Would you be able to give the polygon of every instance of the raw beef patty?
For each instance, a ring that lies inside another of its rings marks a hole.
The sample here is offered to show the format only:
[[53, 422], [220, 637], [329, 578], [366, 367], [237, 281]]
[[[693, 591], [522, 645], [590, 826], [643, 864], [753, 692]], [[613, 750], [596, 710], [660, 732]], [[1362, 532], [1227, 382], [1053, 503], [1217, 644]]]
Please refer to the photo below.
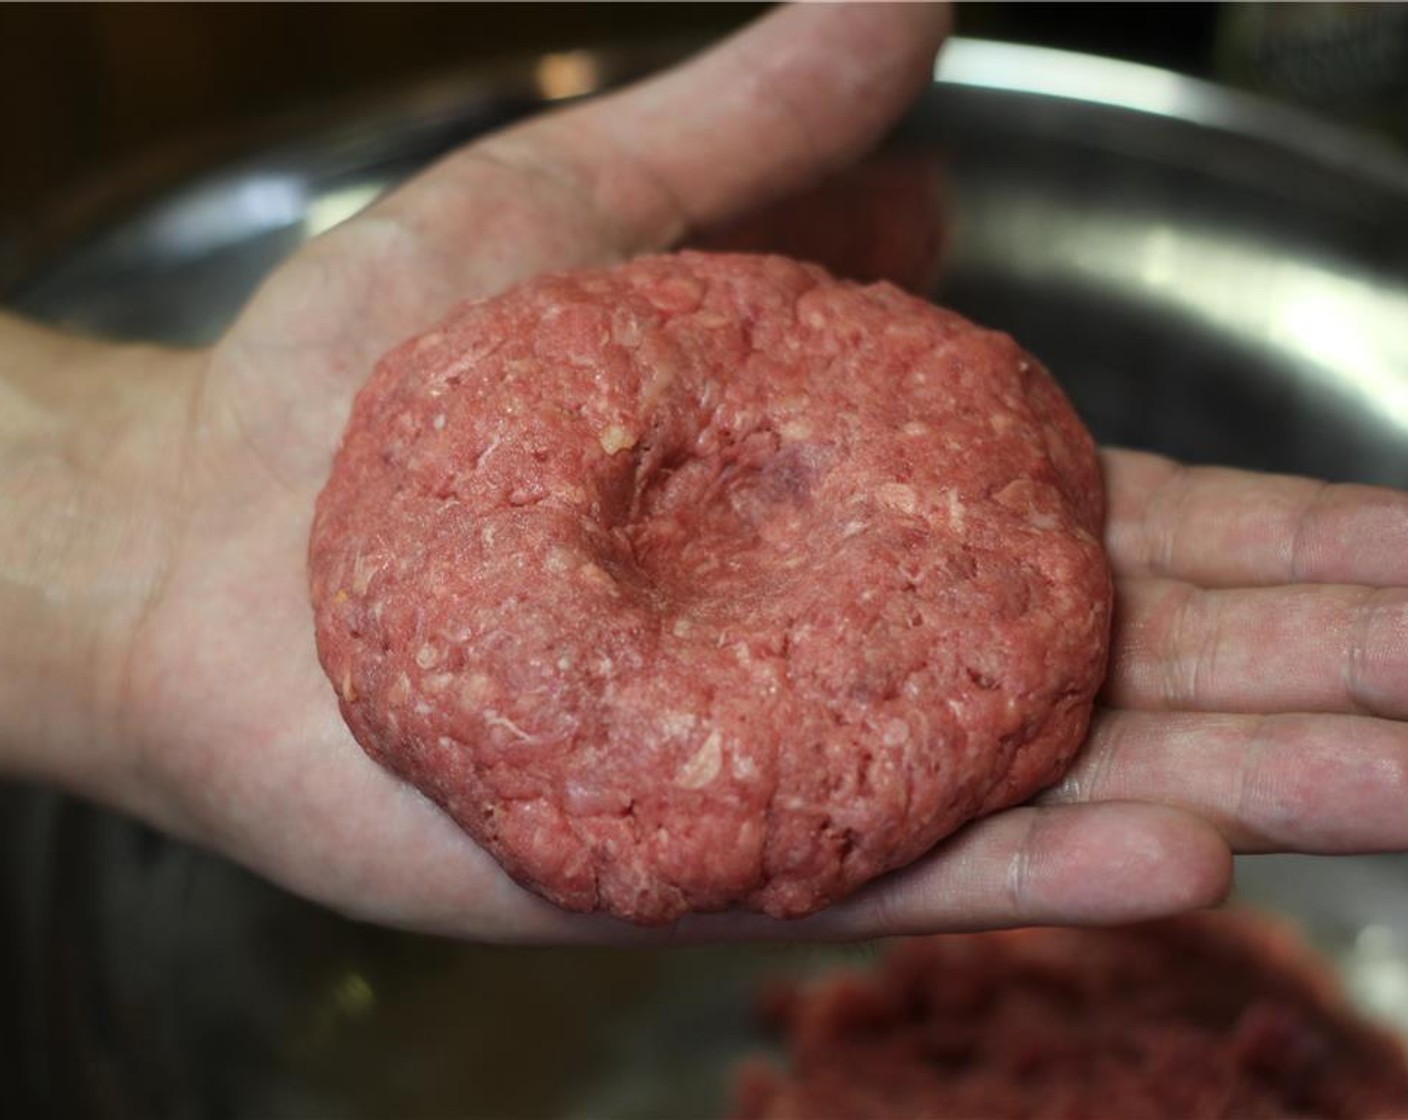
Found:
[[543, 277], [456, 310], [436, 328], [387, 354], [359, 396], [316, 514], [309, 557], [319, 652], [353, 734], [370, 755], [432, 797], [521, 883], [563, 906], [660, 924], [689, 912], [742, 906], [789, 918], [817, 910], [881, 873], [911, 861], [966, 821], [1023, 799], [1061, 774], [1082, 739], [1105, 664], [1111, 589], [1101, 544], [1102, 485], [1092, 440], [1047, 372], [1010, 340], [884, 284], [862, 287], [784, 258], [688, 253], [644, 258], [610, 270]]

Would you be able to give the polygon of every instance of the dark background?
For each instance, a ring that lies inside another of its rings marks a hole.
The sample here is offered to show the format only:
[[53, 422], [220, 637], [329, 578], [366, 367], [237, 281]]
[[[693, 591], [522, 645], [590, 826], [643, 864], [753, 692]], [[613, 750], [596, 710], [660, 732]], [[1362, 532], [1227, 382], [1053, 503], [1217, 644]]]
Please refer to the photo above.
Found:
[[[540, 50], [672, 36], [714, 37], [742, 23], [766, 7], [759, 4], [38, 4], [0, 3], [0, 228], [141, 158], [177, 160], [176, 152], [214, 151], [268, 118], [292, 109], [394, 86], [411, 77]], [[1150, 61], [1196, 73], [1209, 72], [1219, 9], [1217, 5], [979, 4], [961, 5], [956, 19], [961, 33], [1027, 40]]]
[[[763, 10], [767, 5], [727, 3], [427, 4], [33, 4], [0, 2], [0, 236], [54, 203], [135, 167], [182, 167], [209, 160], [293, 110], [373, 95], [411, 79], [535, 51], [674, 37], [708, 38], [725, 33]], [[1142, 61], [1269, 92], [1401, 138], [1408, 136], [1408, 4], [974, 3], [956, 6], [958, 33], [1036, 43]]]

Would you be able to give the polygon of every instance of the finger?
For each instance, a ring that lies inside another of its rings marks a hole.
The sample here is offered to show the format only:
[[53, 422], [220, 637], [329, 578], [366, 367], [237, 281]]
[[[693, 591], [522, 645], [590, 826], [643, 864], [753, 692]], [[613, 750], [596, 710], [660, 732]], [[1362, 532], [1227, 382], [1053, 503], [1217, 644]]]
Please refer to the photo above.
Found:
[[1408, 842], [1408, 725], [1362, 717], [1289, 714], [1268, 716], [1151, 713], [1105, 710], [1096, 716], [1089, 739], [1071, 772], [1040, 799], [1045, 805], [1140, 800], [1175, 805], [1214, 823], [1228, 843], [1240, 851], [1285, 851], [1324, 854], [1406, 850]]
[[1271, 585], [1301, 582], [1360, 584], [1375, 586], [1408, 585], [1408, 493], [1382, 487], [1331, 484], [1308, 479], [1212, 467], [1189, 467], [1156, 455], [1114, 449], [1103, 455], [1110, 500], [1106, 536], [1116, 574], [1166, 576], [1210, 587]]
[[1408, 589], [1310, 585], [1234, 590], [1208, 590], [1171, 580], [1139, 579], [1119, 582], [1107, 698], [1112, 706], [1138, 709], [1244, 713], [1331, 712], [1408, 719]]
[[1021, 808], [994, 815], [967, 828], [917, 864], [869, 886], [853, 898], [805, 922], [807, 936], [852, 938], [1044, 924], [1111, 924], [1138, 921], [1214, 904], [1225, 898], [1231, 879], [1231, 854], [1214, 829], [1195, 817], [1163, 806], [1107, 803], [1099, 805]]
[[685, 65], [611, 96], [532, 120], [455, 153], [372, 211], [418, 229], [467, 261], [466, 289], [492, 291], [533, 272], [598, 262], [669, 246], [688, 234], [775, 199], [850, 161], [874, 144], [931, 78], [932, 60], [950, 19], [946, 5], [795, 5], [778, 10]]

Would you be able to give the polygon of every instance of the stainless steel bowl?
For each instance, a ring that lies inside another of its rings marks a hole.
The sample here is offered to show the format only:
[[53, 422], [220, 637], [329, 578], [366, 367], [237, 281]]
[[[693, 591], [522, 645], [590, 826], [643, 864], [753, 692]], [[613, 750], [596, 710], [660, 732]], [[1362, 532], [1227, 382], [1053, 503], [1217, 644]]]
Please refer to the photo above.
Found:
[[[407, 1116], [694, 1116], [721, 1112], [727, 1065], [753, 1043], [748, 997], [758, 975], [871, 950], [737, 947], [644, 952], [492, 949], [376, 930], [346, 922], [132, 822], [48, 793], [13, 787], [0, 791], [0, 968], [7, 970], [0, 1054], [16, 1115], [184, 1117]], [[1011, 332], [1055, 369], [1100, 438], [1201, 460], [1408, 486], [1408, 160], [1299, 114], [1156, 70], [1034, 48], [962, 40], [948, 47], [932, 87], [902, 127], [899, 142], [943, 154], [952, 183], [955, 232], [938, 299]], [[213, 338], [273, 264], [447, 147], [568, 93], [590, 92], [641, 70], [642, 59], [590, 51], [449, 80], [164, 191], [78, 237], [12, 283], [7, 302], [32, 315], [104, 333], [188, 342]], [[1336, 860], [1265, 856], [1240, 864], [1242, 893], [1296, 918], [1341, 961], [1357, 996], [1408, 1027], [1408, 866], [1397, 856]]]

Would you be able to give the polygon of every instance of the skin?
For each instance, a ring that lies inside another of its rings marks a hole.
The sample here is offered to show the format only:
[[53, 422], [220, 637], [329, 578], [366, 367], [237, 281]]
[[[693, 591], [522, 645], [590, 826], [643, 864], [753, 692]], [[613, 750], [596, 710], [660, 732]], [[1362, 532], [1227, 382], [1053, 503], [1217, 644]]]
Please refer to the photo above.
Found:
[[361, 919], [496, 941], [545, 942], [851, 937], [1029, 923], [1113, 923], [1217, 903], [1229, 887], [1232, 851], [1361, 852], [1408, 848], [1408, 494], [1196, 467], [1124, 450], [1105, 453], [1119, 609], [1111, 676], [1088, 746], [1069, 777], [1037, 802], [975, 823], [920, 862], [801, 924], [740, 915], [692, 917], [671, 930], [643, 932], [607, 918], [566, 914], [516, 886], [432, 804], [370, 762], [345, 730], [315, 654], [304, 561], [311, 514], [356, 389], [383, 351], [466, 297], [488, 295], [538, 271], [609, 262], [678, 242], [845, 166], [874, 143], [926, 81], [948, 18], [942, 7], [822, 5], [779, 10], [694, 62], [624, 93], [538, 119], [460, 150], [359, 217], [317, 239], [271, 277], [223, 339], [209, 351], [175, 352], [78, 340], [8, 317], [0, 327], [0, 769], [106, 803], [237, 860], [286, 887]]

